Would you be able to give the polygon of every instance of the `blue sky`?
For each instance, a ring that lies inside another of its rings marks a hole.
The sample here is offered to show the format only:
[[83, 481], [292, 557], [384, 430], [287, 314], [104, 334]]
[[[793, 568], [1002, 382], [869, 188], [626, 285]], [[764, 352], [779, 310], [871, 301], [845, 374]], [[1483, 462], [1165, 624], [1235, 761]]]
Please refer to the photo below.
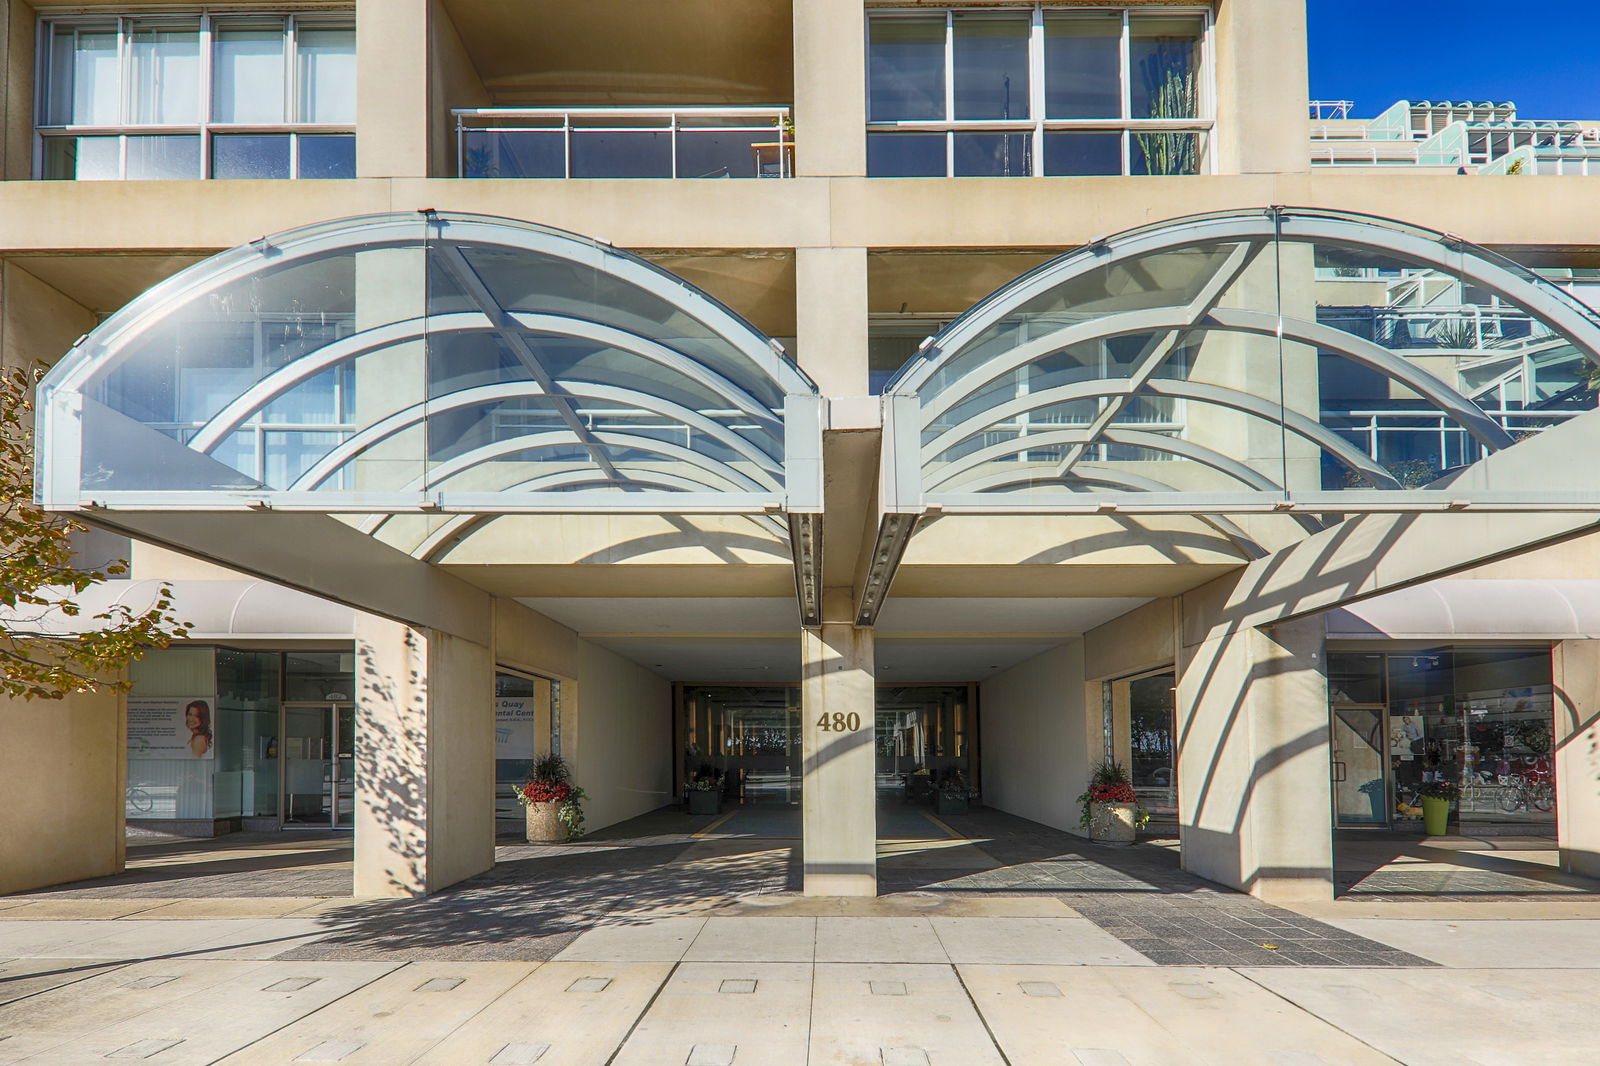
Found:
[[1519, 3], [1485, 0], [1445, 3], [1408, 0], [1308, 0], [1311, 98], [1355, 100], [1354, 117], [1371, 117], [1399, 99], [1514, 100], [1520, 117], [1539, 119], [1600, 118], [1600, 3], [1595, 0], [1523, 0]]

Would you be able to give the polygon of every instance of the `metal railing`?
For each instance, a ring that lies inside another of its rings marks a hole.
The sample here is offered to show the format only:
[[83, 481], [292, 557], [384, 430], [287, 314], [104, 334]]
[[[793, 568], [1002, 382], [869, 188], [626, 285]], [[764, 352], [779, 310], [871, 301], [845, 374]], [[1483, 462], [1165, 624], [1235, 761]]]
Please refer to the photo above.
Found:
[[1354, 101], [1348, 100], [1312, 100], [1309, 104], [1311, 119], [1320, 121], [1349, 119], [1351, 110], [1355, 107]]
[[482, 108], [453, 110], [457, 140], [457, 175], [468, 178], [792, 178], [794, 137], [789, 107], [584, 107], [580, 108]]

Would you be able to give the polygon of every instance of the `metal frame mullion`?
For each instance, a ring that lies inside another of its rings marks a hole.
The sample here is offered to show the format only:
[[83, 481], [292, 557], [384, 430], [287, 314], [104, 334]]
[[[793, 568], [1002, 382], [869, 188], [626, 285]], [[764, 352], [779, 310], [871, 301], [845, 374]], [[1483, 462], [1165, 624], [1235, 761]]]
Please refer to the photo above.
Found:
[[[954, 27], [954, 11], [945, 10], [946, 25], [944, 59], [944, 121], [948, 123], [954, 121]], [[947, 129], [945, 133], [946, 146], [946, 177], [954, 176], [954, 131]]]
[[1032, 138], [1033, 154], [1031, 176], [1044, 176], [1044, 125], [1046, 117], [1044, 26], [1043, 6], [1035, 3], [1030, 20], [1029, 61], [1030, 78], [1028, 95], [1030, 110], [1030, 117], [1034, 123]]
[[200, 127], [200, 176], [202, 180], [209, 180], [212, 174], [210, 125], [214, 118], [213, 65], [214, 38], [211, 14], [204, 11], [200, 17], [199, 37], [200, 43], [199, 79], [201, 96], [199, 113]]
[[1123, 124], [1120, 138], [1122, 175], [1131, 175], [1131, 131], [1127, 125], [1131, 120], [1131, 24], [1129, 12], [1125, 7], [1121, 12], [1122, 22], [1122, 30], [1119, 61], [1121, 82], [1120, 89], [1121, 120]]

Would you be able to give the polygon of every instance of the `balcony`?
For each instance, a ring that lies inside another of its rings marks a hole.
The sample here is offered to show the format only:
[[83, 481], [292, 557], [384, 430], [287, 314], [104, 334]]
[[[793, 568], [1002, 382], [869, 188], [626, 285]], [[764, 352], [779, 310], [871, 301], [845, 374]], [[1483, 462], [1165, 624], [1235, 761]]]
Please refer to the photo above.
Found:
[[457, 174], [466, 178], [792, 178], [794, 135], [788, 107], [597, 107], [565, 108], [530, 107], [453, 109], [457, 138]]

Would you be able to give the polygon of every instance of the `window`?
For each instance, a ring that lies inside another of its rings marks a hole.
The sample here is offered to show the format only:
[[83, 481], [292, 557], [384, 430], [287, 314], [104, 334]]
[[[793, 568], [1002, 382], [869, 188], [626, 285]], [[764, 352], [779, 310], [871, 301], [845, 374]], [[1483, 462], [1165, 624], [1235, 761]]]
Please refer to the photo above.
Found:
[[868, 173], [872, 176], [1193, 175], [1204, 171], [1211, 120], [1205, 60], [1210, 16], [1205, 9], [1056, 10], [1037, 7], [1026, 10], [873, 13], [868, 20]]
[[355, 31], [350, 15], [213, 15], [60, 18], [42, 25], [38, 173], [42, 178], [77, 180], [241, 178], [347, 178], [355, 176]]

